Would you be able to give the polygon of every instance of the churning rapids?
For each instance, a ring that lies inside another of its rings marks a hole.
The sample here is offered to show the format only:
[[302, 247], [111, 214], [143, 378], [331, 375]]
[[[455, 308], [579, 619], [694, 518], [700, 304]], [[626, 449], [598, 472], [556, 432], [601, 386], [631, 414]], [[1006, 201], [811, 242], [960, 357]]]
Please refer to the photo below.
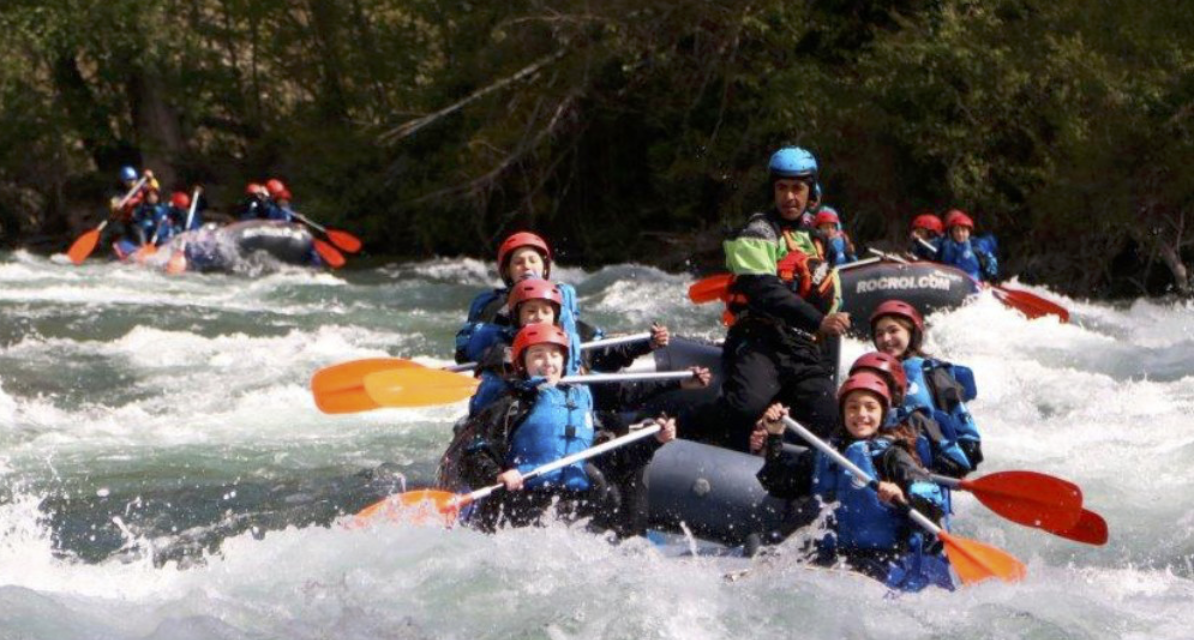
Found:
[[[253, 279], [219, 275], [173, 277], [93, 260], [81, 268], [18, 251], [0, 258], [0, 638], [88, 639], [309, 638], [672, 638], [785, 637], [854, 638], [1194, 638], [1194, 316], [1191, 304], [1138, 301], [1127, 307], [1065, 299], [1074, 322], [1028, 321], [987, 295], [960, 310], [931, 316], [930, 351], [974, 367], [981, 397], [971, 406], [985, 435], [985, 471], [1032, 469], [1067, 477], [1083, 487], [1087, 505], [1105, 516], [1112, 532], [1107, 547], [1088, 547], [1011, 524], [960, 495], [956, 532], [1003, 548], [1029, 565], [1027, 581], [894, 597], [879, 584], [842, 574], [808, 570], [781, 553], [734, 582], [724, 578], [747, 561], [686, 554], [638, 539], [619, 546], [563, 525], [486, 536], [469, 530], [389, 525], [353, 531], [330, 523], [406, 483], [426, 484], [463, 406], [330, 417], [317, 412], [307, 386], [314, 369], [352, 359], [391, 355], [443, 362], [471, 296], [494, 281], [485, 264], [471, 260], [439, 260], [343, 274], [284, 271]], [[630, 264], [590, 272], [564, 268], [555, 276], [577, 286], [584, 316], [611, 331], [643, 330], [655, 318], [684, 335], [719, 338], [718, 308], [690, 306], [684, 295], [689, 278]], [[861, 354], [862, 343], [848, 342], [845, 357]]]

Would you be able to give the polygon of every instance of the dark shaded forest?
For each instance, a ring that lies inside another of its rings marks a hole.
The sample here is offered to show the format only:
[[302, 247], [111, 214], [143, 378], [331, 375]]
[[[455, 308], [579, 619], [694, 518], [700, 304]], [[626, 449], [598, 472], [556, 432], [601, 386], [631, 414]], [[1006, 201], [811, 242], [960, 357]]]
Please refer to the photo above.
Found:
[[589, 266], [628, 259], [676, 269], [717, 263], [722, 231], [768, 203], [766, 158], [779, 144], [798, 143], [818, 155], [826, 197], [858, 241], [902, 247], [912, 215], [959, 206], [999, 237], [1007, 272], [1073, 294], [1105, 297], [1191, 293], [1187, 264], [1194, 258], [1194, 171], [1194, 6], [1178, 2], [1043, 0], [938, 1], [512, 0], [505, 2], [425, 0], [8, 0], [0, 15], [0, 244], [62, 252], [74, 236], [101, 221], [121, 164], [153, 169], [167, 190], [202, 183], [216, 209], [232, 209], [248, 180], [282, 177], [294, 192], [296, 210], [362, 236], [370, 253], [407, 257], [467, 254], [487, 257], [504, 234], [523, 227], [541, 230], [557, 244], [564, 262]]

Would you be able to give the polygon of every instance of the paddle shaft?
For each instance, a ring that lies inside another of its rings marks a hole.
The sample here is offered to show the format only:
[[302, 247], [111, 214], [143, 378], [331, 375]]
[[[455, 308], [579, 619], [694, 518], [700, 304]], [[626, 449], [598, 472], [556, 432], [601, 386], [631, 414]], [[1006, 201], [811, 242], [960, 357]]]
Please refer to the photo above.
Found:
[[909, 261], [898, 255], [889, 253], [873, 248], [868, 248], [869, 252], [877, 256], [881, 259], [885, 259], [902, 264], [909, 264]]
[[[662, 427], [658, 424], [653, 424], [637, 430], [633, 429], [627, 434], [609, 441], [536, 468], [521, 476], [526, 480], [572, 465], [577, 462], [591, 458], [616, 448], [658, 433]], [[504, 483], [497, 483], [459, 497], [453, 501], [453, 506], [460, 506], [488, 496], [497, 490], [504, 488]]]
[[190, 230], [194, 214], [196, 210], [200, 193], [200, 190], [197, 186], [193, 191], [191, 201], [182, 231], [186, 231]]
[[[582, 350], [586, 350], [620, 345], [640, 341], [649, 340], [652, 334], [649, 332], [643, 332], [625, 336], [608, 338], [583, 343], [579, 346]], [[455, 372], [465, 372], [473, 370], [479, 365], [475, 362], [472, 362], [444, 367], [445, 370]]]
[[327, 234], [327, 229], [321, 225], [313, 221], [302, 214], [294, 211], [289, 212], [296, 218], [302, 222], [322, 233]]
[[935, 254], [938, 252], [938, 248], [929, 243], [922, 238], [916, 236], [916, 241], [921, 245]]
[[[836, 463], [849, 471], [873, 490], [878, 490], [878, 482], [868, 474], [844, 456], [790, 417], [785, 417], [783, 420], [787, 428], [793, 431]], [[918, 511], [910, 506], [904, 504], [901, 508], [906, 510], [907, 515], [917, 524], [933, 534], [938, 536], [942, 533], [942, 529]]]
[[619, 373], [575, 375], [562, 377], [559, 382], [564, 383], [598, 384], [603, 383], [661, 380], [682, 380], [695, 377], [692, 371], [664, 372]]

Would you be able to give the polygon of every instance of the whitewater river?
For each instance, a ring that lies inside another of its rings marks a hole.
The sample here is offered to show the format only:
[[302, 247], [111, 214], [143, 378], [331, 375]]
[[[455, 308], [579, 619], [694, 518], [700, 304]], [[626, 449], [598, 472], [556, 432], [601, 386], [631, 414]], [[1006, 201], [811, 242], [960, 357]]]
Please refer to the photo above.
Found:
[[[332, 417], [318, 413], [306, 385], [316, 368], [352, 359], [391, 355], [444, 363], [470, 297], [494, 281], [485, 263], [443, 260], [342, 274], [291, 271], [261, 276], [172, 276], [93, 261], [80, 268], [20, 252], [0, 257], [0, 639], [399, 638], [1004, 638], [1194, 638], [1194, 308], [1184, 303], [1112, 305], [1059, 298], [1073, 312], [1073, 324], [1026, 320], [988, 296], [958, 311], [931, 316], [930, 351], [975, 368], [981, 397], [971, 405], [985, 438], [986, 471], [1030, 468], [1069, 478], [1083, 487], [1087, 506], [1105, 515], [1112, 537], [1105, 547], [1084, 546], [1011, 524], [961, 495], [955, 531], [1007, 550], [1029, 565], [1026, 581], [894, 597], [871, 581], [806, 569], [781, 557], [727, 582], [727, 560], [683, 557], [639, 539], [619, 546], [562, 525], [487, 536], [468, 530], [396, 525], [350, 530], [332, 522], [407, 482], [427, 483], [463, 405]], [[689, 277], [626, 264], [593, 272], [563, 268], [556, 277], [578, 286], [583, 316], [613, 331], [639, 331], [658, 318], [683, 335], [719, 338], [718, 309], [692, 307], [683, 296]], [[862, 343], [849, 342], [846, 357], [862, 353]]]

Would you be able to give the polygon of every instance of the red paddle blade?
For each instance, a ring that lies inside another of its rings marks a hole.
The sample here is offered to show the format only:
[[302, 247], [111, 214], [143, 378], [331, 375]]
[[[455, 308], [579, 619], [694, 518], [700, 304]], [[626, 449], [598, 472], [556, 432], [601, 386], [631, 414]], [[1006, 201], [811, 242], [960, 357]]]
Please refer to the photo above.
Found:
[[1005, 304], [1022, 312], [1030, 319], [1035, 319], [1051, 315], [1058, 317], [1064, 324], [1069, 322], [1069, 312], [1063, 307], [1028, 291], [1013, 289], [998, 285], [993, 285], [993, 292], [998, 299]]
[[454, 523], [459, 509], [464, 503], [457, 500], [457, 494], [439, 490], [426, 489], [406, 492], [390, 496], [367, 507], [358, 512], [350, 526], [362, 526], [384, 519], [389, 521], [406, 522], [416, 524], [441, 524], [448, 526]]
[[1051, 531], [1068, 529], [1076, 524], [1082, 509], [1082, 495], [1079, 486], [1056, 477], [1029, 471], [1006, 471], [992, 474], [972, 480], [963, 480], [959, 488], [972, 492], [986, 506], [1000, 515], [1016, 523]]
[[942, 530], [938, 535], [945, 546], [946, 553], [951, 565], [964, 584], [973, 584], [991, 578], [998, 578], [1007, 582], [1015, 582], [1026, 576], [1026, 567], [1018, 560], [1009, 554], [995, 547], [971, 540], [954, 536]]
[[346, 262], [345, 258], [336, 248], [324, 241], [315, 238], [314, 243], [315, 250], [323, 260], [327, 264], [334, 269], [342, 267]]
[[727, 294], [729, 285], [733, 278], [732, 274], [720, 274], [707, 277], [689, 286], [688, 294], [690, 301], [696, 304], [701, 304], [721, 299]]
[[99, 241], [101, 233], [99, 229], [95, 229], [86, 232], [76, 239], [67, 252], [69, 259], [76, 265], [80, 264], [93, 252]]
[[362, 241], [354, 235], [348, 232], [340, 230], [328, 229], [326, 234], [331, 243], [340, 249], [352, 253], [358, 253], [362, 247]]
[[1109, 538], [1109, 533], [1106, 521], [1097, 513], [1087, 510], [1083, 510], [1076, 524], [1071, 528], [1061, 531], [1052, 531], [1058, 536], [1091, 545], [1100, 546], [1105, 545]]
[[381, 406], [366, 394], [364, 379], [369, 374], [403, 368], [421, 366], [411, 361], [395, 358], [372, 358], [352, 361], [321, 369], [314, 374], [311, 381], [311, 389], [317, 406], [322, 412], [331, 414], [352, 413], [376, 409]]

